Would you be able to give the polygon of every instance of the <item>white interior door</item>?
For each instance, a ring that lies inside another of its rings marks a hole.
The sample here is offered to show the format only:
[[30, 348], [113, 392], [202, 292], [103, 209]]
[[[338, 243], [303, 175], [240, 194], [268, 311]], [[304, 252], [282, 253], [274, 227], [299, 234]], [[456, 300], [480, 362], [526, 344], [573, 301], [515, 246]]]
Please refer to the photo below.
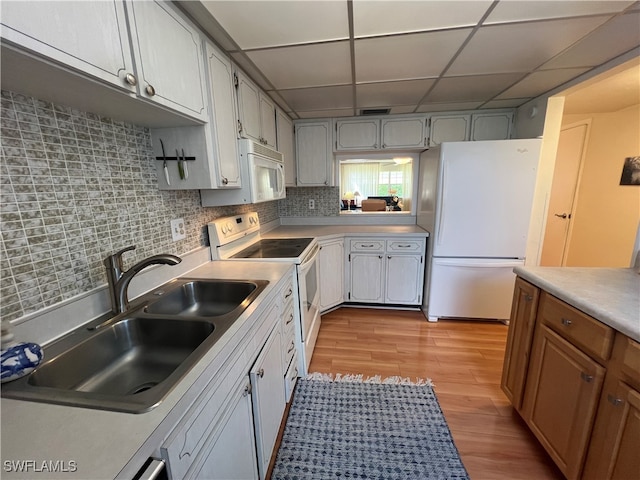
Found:
[[514, 267], [524, 265], [524, 260], [473, 259], [434, 258], [432, 264], [428, 311], [429, 320], [435, 320], [440, 317], [492, 319], [506, 320], [510, 318], [511, 304], [515, 280]]
[[578, 178], [583, 156], [589, 126], [586, 122], [582, 124], [573, 125], [561, 130], [552, 183], [540, 265], [545, 266], [561, 266], [565, 265], [572, 211], [578, 182]]

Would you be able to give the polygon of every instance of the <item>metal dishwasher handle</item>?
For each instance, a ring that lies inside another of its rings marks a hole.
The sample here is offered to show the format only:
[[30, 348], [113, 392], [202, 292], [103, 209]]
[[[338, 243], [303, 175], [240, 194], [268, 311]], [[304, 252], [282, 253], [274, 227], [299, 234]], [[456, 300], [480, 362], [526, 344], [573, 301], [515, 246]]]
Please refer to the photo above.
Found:
[[165, 469], [165, 464], [164, 460], [154, 458], [143, 472], [138, 476], [138, 480], [154, 480], [158, 479]]

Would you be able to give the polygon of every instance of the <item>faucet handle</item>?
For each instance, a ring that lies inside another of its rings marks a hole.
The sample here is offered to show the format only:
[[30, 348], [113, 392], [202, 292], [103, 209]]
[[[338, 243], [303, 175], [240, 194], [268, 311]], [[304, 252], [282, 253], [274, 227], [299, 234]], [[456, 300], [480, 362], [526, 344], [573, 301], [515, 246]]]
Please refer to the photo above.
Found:
[[128, 251], [132, 251], [136, 249], [136, 245], [132, 245], [124, 248], [118, 251], [110, 256], [112, 264], [117, 267], [121, 272], [123, 269], [122, 255]]

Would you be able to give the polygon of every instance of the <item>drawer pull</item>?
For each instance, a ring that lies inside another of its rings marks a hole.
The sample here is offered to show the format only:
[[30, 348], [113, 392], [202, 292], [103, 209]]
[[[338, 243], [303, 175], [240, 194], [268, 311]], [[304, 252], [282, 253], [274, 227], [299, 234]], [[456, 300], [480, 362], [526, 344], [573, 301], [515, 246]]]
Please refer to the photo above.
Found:
[[375, 245], [371, 244], [365, 245], [366, 244], [361, 244], [360, 247], [363, 248], [374, 248]]
[[293, 293], [291, 288], [290, 288], [284, 298], [286, 299], [290, 297], [292, 294]]
[[291, 312], [290, 317], [286, 322], [286, 325], [288, 325], [292, 322], [294, 317], [293, 312], [292, 314]]
[[572, 321], [568, 319], [564, 318], [562, 318], [561, 321], [562, 325], [566, 326], [570, 326], [572, 323]]
[[245, 388], [244, 387], [243, 396], [245, 397], [248, 395], [250, 395], [252, 390], [251, 383], [247, 384]]
[[294, 371], [293, 378], [299, 377], [298, 376], [298, 368], [296, 367]]
[[399, 248], [409, 248], [412, 246], [409, 244], [401, 244], [396, 246]]
[[261, 378], [264, 377], [265, 372], [263, 368], [262, 368], [257, 371], [257, 375]]
[[290, 348], [287, 350], [287, 354], [288, 354], [292, 351], [294, 350], [295, 346], [294, 342], [292, 340]]
[[623, 400], [614, 396], [610, 394], [608, 394], [607, 399], [611, 404], [617, 407], [618, 406], [622, 405], [624, 402]]
[[582, 380], [588, 383], [590, 383], [593, 381], [594, 377], [594, 376], [583, 372], [582, 371], [580, 375], [582, 379]]

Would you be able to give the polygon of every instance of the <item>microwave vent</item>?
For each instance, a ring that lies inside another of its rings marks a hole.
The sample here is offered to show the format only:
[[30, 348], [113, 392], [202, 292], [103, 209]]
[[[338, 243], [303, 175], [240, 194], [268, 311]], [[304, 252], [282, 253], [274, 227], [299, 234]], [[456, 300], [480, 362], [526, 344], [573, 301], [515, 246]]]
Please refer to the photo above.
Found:
[[385, 115], [390, 113], [390, 109], [388, 108], [380, 108], [376, 109], [361, 109], [360, 111], [360, 115], [364, 116], [373, 115]]

